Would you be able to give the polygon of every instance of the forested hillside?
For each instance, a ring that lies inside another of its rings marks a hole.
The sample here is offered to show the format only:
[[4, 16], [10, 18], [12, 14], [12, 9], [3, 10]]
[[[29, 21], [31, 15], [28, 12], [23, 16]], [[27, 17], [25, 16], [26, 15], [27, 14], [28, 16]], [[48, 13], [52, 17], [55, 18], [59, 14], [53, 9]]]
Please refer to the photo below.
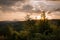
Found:
[[47, 20], [33, 20], [21, 21], [17, 21], [13, 22], [9, 21], [1, 21], [0, 24], [0, 40], [60, 40], [60, 20], [49, 20], [45, 19]]

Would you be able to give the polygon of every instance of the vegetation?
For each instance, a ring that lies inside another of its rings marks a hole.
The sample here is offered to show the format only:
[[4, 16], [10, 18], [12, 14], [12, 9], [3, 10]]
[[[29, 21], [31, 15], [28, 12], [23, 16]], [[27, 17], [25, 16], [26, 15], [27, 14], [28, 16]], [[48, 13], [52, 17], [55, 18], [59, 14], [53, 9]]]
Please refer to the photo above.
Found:
[[[60, 40], [60, 27], [56, 26], [57, 25], [51, 24], [52, 23], [48, 20], [46, 18], [44, 22], [44, 20], [32, 20], [28, 19], [28, 20], [24, 22], [22, 29], [18, 30], [16, 30], [15, 27], [14, 29], [12, 24], [6, 24], [8, 25], [4, 28], [0, 28], [0, 40]], [[19, 28], [22, 28], [20, 26], [19, 24]], [[16, 27], [17, 27], [17, 26], [16, 25]]]

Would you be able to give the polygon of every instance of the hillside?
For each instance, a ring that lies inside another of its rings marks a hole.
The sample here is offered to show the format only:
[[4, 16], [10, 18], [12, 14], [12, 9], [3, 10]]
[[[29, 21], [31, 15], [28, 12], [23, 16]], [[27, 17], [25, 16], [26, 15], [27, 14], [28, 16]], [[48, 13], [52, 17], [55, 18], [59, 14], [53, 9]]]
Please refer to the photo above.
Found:
[[58, 19], [54, 20], [56, 19], [52, 20], [44, 20], [46, 21], [40, 20], [33, 20], [29, 21], [31, 20], [23, 21], [0, 21], [0, 40], [56, 40], [60, 39], [60, 20], [56, 20]]

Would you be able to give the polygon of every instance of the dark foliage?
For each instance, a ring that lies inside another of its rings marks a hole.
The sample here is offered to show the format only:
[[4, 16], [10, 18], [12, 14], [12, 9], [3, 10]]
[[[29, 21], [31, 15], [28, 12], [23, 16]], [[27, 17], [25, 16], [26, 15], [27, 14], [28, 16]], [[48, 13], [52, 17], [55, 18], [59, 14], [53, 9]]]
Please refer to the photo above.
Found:
[[[0, 26], [0, 40], [60, 40], [60, 27], [58, 27], [60, 23], [59, 24], [59, 20], [58, 22], [54, 21], [50, 21], [46, 19], [47, 20], [28, 20], [22, 23], [23, 22], [20, 22], [16, 23], [18, 22], [14, 23], [15, 22], [10, 23], [9, 22], [7, 23], [3, 23], [5, 24], [1, 23]], [[52, 22], [53, 22], [53, 23], [52, 24]], [[55, 22], [57, 23], [54, 23]], [[55, 24], [56, 24], [56, 25], [55, 26]], [[56, 27], [56, 28], [55, 29], [55, 27]]]

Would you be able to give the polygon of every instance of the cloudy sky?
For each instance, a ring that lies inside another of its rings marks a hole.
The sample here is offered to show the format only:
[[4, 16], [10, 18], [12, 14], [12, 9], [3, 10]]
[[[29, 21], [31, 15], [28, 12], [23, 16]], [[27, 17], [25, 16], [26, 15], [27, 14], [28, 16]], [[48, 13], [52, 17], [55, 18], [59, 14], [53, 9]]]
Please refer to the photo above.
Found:
[[[28, 13], [31, 14], [31, 17], [32, 19], [35, 19], [36, 16], [40, 16], [41, 13], [40, 13], [41, 10], [44, 10], [44, 11], [50, 11], [51, 12], [50, 14], [47, 14], [47, 17], [52, 19], [60, 19], [60, 0], [0, 0], [0, 21], [22, 21], [25, 20], [25, 18]], [[32, 14], [31, 14], [32, 13]]]

